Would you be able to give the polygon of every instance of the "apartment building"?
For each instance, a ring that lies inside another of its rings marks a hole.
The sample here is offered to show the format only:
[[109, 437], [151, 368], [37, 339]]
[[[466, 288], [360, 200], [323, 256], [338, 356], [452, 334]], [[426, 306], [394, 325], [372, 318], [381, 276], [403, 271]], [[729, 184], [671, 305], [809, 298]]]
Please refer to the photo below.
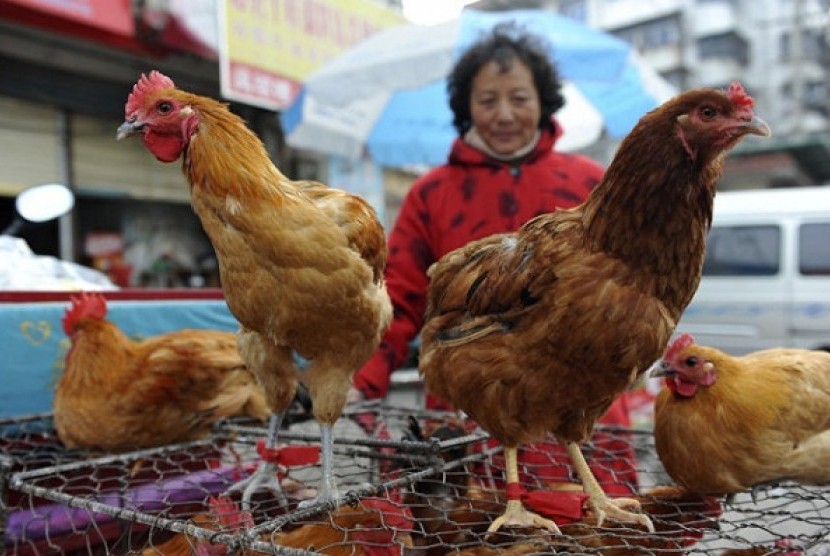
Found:
[[514, 2], [484, 0], [473, 5], [478, 8], [501, 9], [520, 6], [552, 9], [620, 37], [633, 45], [656, 70], [680, 90], [701, 86], [721, 87], [738, 78], [756, 98], [758, 110], [773, 128], [774, 136], [771, 140], [746, 142], [732, 155], [722, 183], [722, 188], [775, 187], [830, 182], [830, 28], [830, 0], [549, 0]]

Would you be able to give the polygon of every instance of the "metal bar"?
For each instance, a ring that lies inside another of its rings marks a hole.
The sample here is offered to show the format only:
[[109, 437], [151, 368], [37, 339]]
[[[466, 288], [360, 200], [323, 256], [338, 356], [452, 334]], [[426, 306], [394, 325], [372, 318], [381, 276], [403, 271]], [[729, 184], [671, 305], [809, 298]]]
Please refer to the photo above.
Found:
[[[208, 530], [182, 520], [171, 519], [124, 508], [117, 508], [97, 501], [66, 494], [52, 489], [41, 487], [23, 482], [15, 482], [13, 485], [17, 490], [40, 497], [58, 502], [69, 506], [88, 510], [92, 512], [104, 514], [118, 519], [134, 521], [153, 527], [160, 527], [175, 532], [189, 534], [210, 542], [237, 543], [235, 535]], [[13, 479], [21, 474], [16, 474]]]
[[[454, 447], [458, 447], [489, 438], [485, 433], [475, 433], [452, 439], [440, 441], [435, 439], [424, 441], [381, 439], [366, 437], [344, 437], [334, 438], [334, 444], [343, 444], [360, 445], [370, 447], [385, 447], [409, 450], [417, 450], [436, 453]], [[244, 434], [260, 437], [265, 435], [265, 428], [235, 425], [224, 425], [222, 431], [229, 434], [228, 439], [234, 441], [247, 444], [255, 444], [253, 440], [233, 435]], [[280, 439], [309, 442], [320, 442], [320, 436], [315, 434], [301, 433], [293, 433], [289, 431], [282, 431], [278, 434]]]
[[[72, 131], [70, 111], [60, 107], [57, 112], [57, 127], [59, 142], [59, 150], [60, 156], [59, 165], [61, 182], [67, 187], [74, 191], [74, 175], [72, 149]], [[59, 218], [59, 253], [62, 260], [75, 261], [75, 246], [74, 219], [73, 210]]]
[[124, 463], [134, 460], [147, 459], [151, 456], [169, 454], [196, 447], [214, 447], [215, 443], [209, 439], [176, 444], [157, 448], [136, 451], [123, 454], [113, 455], [98, 458], [81, 460], [32, 470], [15, 473], [12, 477], [13, 486], [18, 481], [54, 474], [65, 471], [76, 471], [83, 468], [118, 463]]

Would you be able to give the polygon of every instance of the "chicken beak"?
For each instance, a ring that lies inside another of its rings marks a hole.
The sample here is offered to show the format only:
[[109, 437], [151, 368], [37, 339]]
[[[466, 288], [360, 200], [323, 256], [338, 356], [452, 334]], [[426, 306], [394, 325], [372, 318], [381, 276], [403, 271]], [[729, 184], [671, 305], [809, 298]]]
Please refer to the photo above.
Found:
[[739, 128], [746, 134], [753, 134], [765, 137], [771, 136], [772, 132], [770, 127], [764, 120], [757, 116], [753, 115], [751, 119]]
[[670, 364], [662, 360], [658, 360], [645, 372], [646, 376], [652, 378], [660, 378], [668, 376], [672, 373]]
[[134, 134], [142, 132], [144, 127], [143, 124], [138, 123], [135, 121], [126, 121], [118, 127], [116, 139], [119, 140], [123, 139]]

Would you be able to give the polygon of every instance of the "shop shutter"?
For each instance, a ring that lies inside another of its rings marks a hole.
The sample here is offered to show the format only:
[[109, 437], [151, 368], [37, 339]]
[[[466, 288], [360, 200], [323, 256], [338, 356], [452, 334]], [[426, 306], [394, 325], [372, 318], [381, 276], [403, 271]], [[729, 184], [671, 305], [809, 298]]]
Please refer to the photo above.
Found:
[[49, 106], [9, 97], [0, 96], [0, 195], [13, 196], [29, 186], [45, 183], [61, 182], [61, 174], [59, 141], [57, 129], [57, 114], [55, 109]]

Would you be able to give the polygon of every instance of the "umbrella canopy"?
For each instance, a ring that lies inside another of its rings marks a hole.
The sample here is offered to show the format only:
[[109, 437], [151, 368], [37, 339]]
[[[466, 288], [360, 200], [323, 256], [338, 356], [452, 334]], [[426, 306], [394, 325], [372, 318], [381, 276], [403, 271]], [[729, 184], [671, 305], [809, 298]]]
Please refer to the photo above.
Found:
[[564, 82], [565, 107], [555, 114], [566, 131], [557, 148], [573, 150], [590, 145], [606, 130], [615, 139], [624, 136], [642, 115], [674, 94], [674, 90], [641, 60], [628, 44], [613, 36], [547, 10], [516, 10], [505, 12], [485, 12], [468, 9], [456, 20], [434, 26], [404, 25], [381, 31], [335, 59], [308, 77], [300, 94], [281, 117], [289, 145], [355, 159], [367, 151], [373, 160], [382, 166], [436, 165], [444, 162], [452, 142], [456, 137], [446, 91], [446, 78], [456, 58], [487, 31], [499, 23], [510, 21], [546, 39]]

